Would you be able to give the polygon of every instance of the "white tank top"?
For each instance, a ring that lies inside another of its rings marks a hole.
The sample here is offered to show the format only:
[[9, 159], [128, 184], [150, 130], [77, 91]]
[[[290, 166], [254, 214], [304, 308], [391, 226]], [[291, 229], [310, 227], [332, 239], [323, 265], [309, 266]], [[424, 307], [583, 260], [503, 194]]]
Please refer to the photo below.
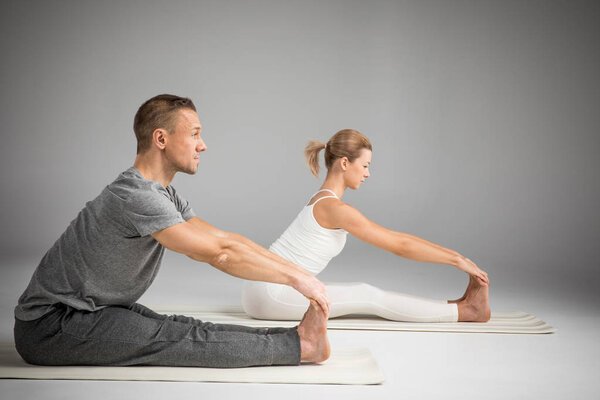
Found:
[[323, 270], [331, 259], [340, 253], [346, 243], [347, 232], [342, 229], [330, 229], [320, 226], [316, 220], [313, 213], [313, 209], [316, 203], [325, 198], [337, 198], [334, 192], [326, 188], [315, 193], [311, 198], [320, 192], [327, 191], [332, 193], [332, 196], [325, 196], [320, 198], [312, 204], [304, 207], [291, 224], [277, 240], [270, 246], [269, 250], [290, 261], [302, 267], [314, 275], [316, 275]]

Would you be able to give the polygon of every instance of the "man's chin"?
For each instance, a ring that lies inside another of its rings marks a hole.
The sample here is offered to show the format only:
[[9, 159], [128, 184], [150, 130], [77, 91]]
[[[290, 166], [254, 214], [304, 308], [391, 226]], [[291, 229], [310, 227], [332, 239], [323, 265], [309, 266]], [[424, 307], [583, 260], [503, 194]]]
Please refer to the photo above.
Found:
[[182, 168], [178, 169], [178, 172], [180, 172], [191, 175], [195, 175], [198, 171], [198, 166], [194, 166], [196, 167], [188, 168]]

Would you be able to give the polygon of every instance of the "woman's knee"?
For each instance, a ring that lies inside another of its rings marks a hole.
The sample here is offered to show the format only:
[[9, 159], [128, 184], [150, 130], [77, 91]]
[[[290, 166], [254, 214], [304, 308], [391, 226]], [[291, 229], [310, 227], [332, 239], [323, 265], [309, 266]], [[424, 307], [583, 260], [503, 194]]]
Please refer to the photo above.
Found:
[[[297, 304], [296, 303], [303, 300], [294, 298], [284, 299], [275, 298], [270, 295], [267, 287], [249, 287], [244, 289], [242, 296], [242, 306], [245, 312], [250, 316], [257, 319], [272, 320], [297, 320], [301, 319], [304, 312], [308, 307], [309, 302], [306, 299], [306, 306]], [[285, 297], [287, 293], [283, 292], [278, 295]]]
[[267, 313], [266, 313], [268, 306], [267, 302], [263, 293], [256, 288], [249, 287], [243, 289], [242, 296], [242, 307], [245, 313], [253, 318], [260, 319], [268, 319]]
[[333, 283], [327, 285], [327, 289], [332, 297], [336, 297], [340, 296], [344, 298], [354, 299], [366, 297], [366, 298], [370, 298], [381, 293], [382, 290], [374, 286], [367, 283], [361, 282], [349, 282], [347, 283]]

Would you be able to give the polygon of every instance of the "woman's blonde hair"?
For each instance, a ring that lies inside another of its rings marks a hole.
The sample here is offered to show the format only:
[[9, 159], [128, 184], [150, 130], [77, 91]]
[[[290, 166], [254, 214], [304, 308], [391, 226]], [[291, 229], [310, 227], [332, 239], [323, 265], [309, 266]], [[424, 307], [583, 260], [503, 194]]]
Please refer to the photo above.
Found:
[[330, 169], [336, 159], [345, 157], [351, 162], [358, 158], [362, 149], [367, 149], [372, 151], [372, 146], [369, 140], [361, 133], [352, 129], [343, 129], [333, 135], [326, 144], [316, 140], [310, 140], [304, 151], [306, 161], [313, 175], [318, 178], [319, 168], [320, 170], [318, 154], [321, 150], [325, 149], [324, 155], [326, 168]]

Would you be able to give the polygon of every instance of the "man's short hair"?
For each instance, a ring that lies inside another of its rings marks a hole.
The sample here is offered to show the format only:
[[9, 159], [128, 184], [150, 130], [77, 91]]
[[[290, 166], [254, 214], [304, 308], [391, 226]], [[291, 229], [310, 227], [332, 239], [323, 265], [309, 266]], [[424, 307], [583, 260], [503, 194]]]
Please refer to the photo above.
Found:
[[168, 94], [161, 94], [150, 99], [141, 105], [135, 115], [133, 127], [137, 142], [137, 154], [145, 152], [151, 147], [153, 132], [157, 129], [161, 128], [166, 130], [167, 132], [172, 133], [176, 122], [177, 112], [182, 109], [190, 109], [196, 112], [196, 108], [191, 99]]

